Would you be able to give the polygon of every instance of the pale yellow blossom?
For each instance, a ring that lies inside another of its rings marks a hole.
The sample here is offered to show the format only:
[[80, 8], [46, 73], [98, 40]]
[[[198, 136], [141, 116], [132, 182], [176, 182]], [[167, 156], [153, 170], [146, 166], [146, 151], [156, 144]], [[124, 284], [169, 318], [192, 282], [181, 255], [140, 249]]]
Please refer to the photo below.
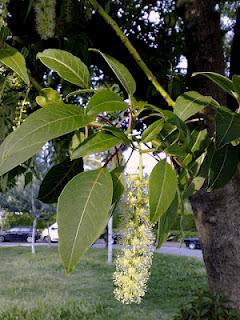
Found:
[[135, 178], [131, 180], [134, 182], [134, 191], [130, 191], [128, 194], [128, 211], [124, 233], [121, 242], [123, 247], [116, 260], [116, 270], [113, 275], [114, 284], [115, 284], [114, 294], [117, 300], [125, 304], [136, 303], [140, 303], [147, 289], [147, 284], [150, 274], [149, 269], [152, 263], [153, 249], [153, 243], [154, 239], [152, 231], [152, 227], [149, 220], [149, 213], [147, 199], [146, 195], [144, 194], [145, 186], [144, 182], [139, 178]]
[[37, 0], [35, 5], [36, 25], [36, 29], [41, 38], [45, 40], [49, 38], [50, 38], [54, 37], [56, 24], [56, 0]]

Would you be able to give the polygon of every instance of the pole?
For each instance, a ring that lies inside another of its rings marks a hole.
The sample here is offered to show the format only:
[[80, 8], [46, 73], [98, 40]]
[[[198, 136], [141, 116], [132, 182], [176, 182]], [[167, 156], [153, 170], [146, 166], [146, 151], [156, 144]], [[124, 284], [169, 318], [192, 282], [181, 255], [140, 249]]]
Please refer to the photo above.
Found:
[[112, 264], [112, 224], [113, 220], [112, 216], [111, 216], [108, 222], [108, 264]]

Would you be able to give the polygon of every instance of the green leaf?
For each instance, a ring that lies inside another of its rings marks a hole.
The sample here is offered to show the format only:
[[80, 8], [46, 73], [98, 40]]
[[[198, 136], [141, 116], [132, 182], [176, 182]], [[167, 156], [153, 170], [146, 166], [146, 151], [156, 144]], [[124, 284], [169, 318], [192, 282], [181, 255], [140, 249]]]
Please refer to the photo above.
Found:
[[30, 85], [30, 82], [27, 71], [25, 60], [22, 54], [14, 48], [9, 46], [5, 47], [7, 48], [1, 48], [0, 51], [0, 63], [1, 63], [8, 67], [12, 70], [28, 85]]
[[191, 182], [186, 189], [183, 194], [183, 198], [189, 199], [188, 198], [190, 197], [198, 191], [199, 191], [202, 186], [203, 186], [205, 179], [205, 177], [195, 177]]
[[216, 150], [216, 147], [214, 142], [212, 140], [211, 142], [207, 148], [206, 152], [201, 155], [191, 166], [189, 169], [190, 174], [191, 172], [192, 177], [199, 176], [203, 177], [207, 177], [209, 172], [209, 169], [211, 165], [213, 156]]
[[86, 110], [87, 114], [97, 114], [101, 112], [117, 112], [125, 110], [129, 107], [128, 106], [126, 102], [124, 102], [120, 95], [110, 90], [106, 89], [102, 89], [98, 91], [97, 91], [90, 100], [87, 106]]
[[[165, 120], [165, 124], [164, 129], [165, 129], [167, 124], [173, 125], [177, 127], [177, 131], [179, 132], [172, 133], [167, 137], [167, 141], [171, 144], [173, 144], [180, 140], [183, 144], [184, 148], [188, 148], [190, 143], [191, 143], [191, 135], [189, 130], [187, 126], [176, 114], [171, 111], [167, 110], [165, 110], [160, 112], [163, 116]], [[162, 135], [162, 130], [161, 133]]]
[[131, 142], [126, 135], [122, 130], [114, 127], [107, 126], [103, 126], [102, 129], [103, 130], [109, 132], [113, 135], [121, 140], [124, 144], [129, 145]]
[[179, 139], [179, 132], [176, 126], [171, 124], [171, 123], [166, 122], [164, 126], [159, 135], [160, 139], [159, 137], [160, 141], [161, 141], [167, 145], [174, 143], [176, 143]]
[[214, 100], [212, 97], [208, 96], [204, 96], [194, 91], [188, 91], [190, 92], [186, 92], [177, 98], [176, 103], [176, 107], [175, 105], [174, 112], [179, 118], [184, 121], [186, 120], [197, 113], [202, 111], [206, 106], [214, 105]]
[[202, 173], [206, 170], [203, 167], [207, 166], [208, 160], [205, 159], [209, 156], [210, 156], [211, 152], [210, 150], [209, 152], [210, 154], [206, 151], [203, 153], [190, 164], [188, 168], [188, 171], [192, 178], [198, 175], [200, 170], [201, 172], [201, 176], [205, 177], [206, 176]]
[[5, 192], [10, 188], [16, 185], [17, 177], [25, 173], [27, 169], [25, 167], [21, 166], [18, 166], [16, 167], [7, 173], [0, 177], [0, 192]]
[[10, 36], [11, 38], [12, 36], [12, 34], [9, 28], [4, 26], [0, 28], [0, 39], [4, 41], [8, 40]]
[[177, 188], [177, 179], [175, 171], [170, 164], [168, 164], [166, 160], [160, 160], [157, 164], [153, 169], [150, 176], [149, 181], [149, 194], [150, 216], [151, 223], [155, 223], [164, 212], [168, 209], [172, 202], [175, 196]]
[[238, 100], [239, 100], [240, 92], [240, 75], [233, 75], [232, 80], [234, 91], [236, 92], [238, 96]]
[[187, 156], [187, 152], [183, 147], [182, 145], [174, 144], [170, 146], [165, 149], [166, 154], [169, 154], [167, 155], [172, 156], [180, 158], [185, 158]]
[[192, 147], [191, 150], [195, 157], [197, 157], [204, 152], [208, 145], [210, 141], [208, 134], [207, 129], [204, 129], [199, 132], [196, 138], [195, 142]]
[[142, 142], [145, 143], [149, 142], [155, 139], [163, 128], [164, 126], [164, 119], [159, 119], [161, 120], [157, 120], [150, 125], [149, 126], [142, 134]]
[[42, 107], [47, 107], [50, 105], [64, 105], [64, 103], [61, 98], [60, 94], [55, 90], [51, 88], [45, 88], [40, 91], [41, 95], [36, 97], [36, 102]]
[[228, 143], [240, 137], [240, 114], [232, 112], [224, 108], [219, 108], [217, 111], [215, 119], [216, 133], [216, 142], [217, 148], [221, 148], [222, 147]]
[[91, 245], [96, 241], [103, 231], [109, 218], [109, 211], [112, 203], [113, 187], [111, 176], [105, 167], [104, 169], [102, 169], [81, 173], [74, 177], [64, 188], [59, 198], [57, 210], [57, 219], [59, 230], [59, 250], [66, 272], [71, 272], [78, 263], [80, 258]]
[[39, 58], [43, 64], [52, 70], [56, 71], [61, 78], [82, 88], [89, 88], [90, 76], [87, 66], [77, 57], [66, 51], [58, 49], [47, 49], [40, 53], [37, 54], [37, 58]]
[[42, 201], [46, 203], [52, 203], [56, 202], [60, 194], [67, 183], [76, 175], [83, 171], [83, 163], [82, 159], [79, 159], [71, 161], [67, 159], [61, 163], [54, 166], [50, 169], [44, 178], [40, 186], [39, 192], [37, 198]]
[[111, 173], [112, 178], [113, 182], [113, 195], [112, 204], [116, 204], [120, 199], [124, 191], [124, 186], [122, 182], [122, 174], [124, 169], [123, 165], [112, 170]]
[[212, 191], [211, 190], [223, 187], [227, 182], [229, 182], [232, 177], [236, 171], [239, 159], [239, 153], [238, 148], [236, 148], [230, 145], [228, 145], [219, 150], [216, 150], [212, 158], [212, 159], [208, 175], [208, 190]]
[[162, 244], [166, 241], [168, 234], [177, 216], [178, 208], [178, 196], [176, 195], [173, 201], [170, 206], [165, 213], [161, 216], [160, 217], [158, 221], [158, 225], [157, 244], [157, 248], [160, 248]]
[[90, 49], [90, 50], [98, 53], [102, 56], [114, 73], [128, 94], [131, 96], [135, 93], [136, 89], [136, 85], [135, 81], [133, 77], [129, 71], [124, 65], [114, 58], [108, 55], [103, 53], [100, 51], [96, 49]]
[[33, 175], [32, 172], [28, 172], [25, 174], [25, 178], [24, 187], [25, 187], [30, 183], [31, 183], [33, 179]]
[[171, 111], [167, 110], [163, 110], [165, 111], [161, 111], [161, 113], [163, 116], [166, 122], [169, 124], [175, 125], [179, 131], [180, 135], [181, 137], [182, 135], [182, 139], [185, 140], [185, 137], [188, 136], [189, 136], [190, 139], [190, 133], [187, 126], [182, 119], [179, 118], [176, 114]]
[[62, 106], [51, 106], [37, 110], [26, 119], [21, 126], [11, 133], [4, 141], [0, 147], [0, 176], [7, 172], [16, 166], [22, 163], [31, 157], [37, 152], [38, 152], [45, 143], [50, 140], [68, 133], [86, 125], [95, 119], [94, 117], [84, 115], [81, 107], [73, 105], [66, 105]]
[[71, 158], [74, 159], [81, 157], [83, 157], [94, 153], [107, 151], [108, 150], [113, 147], [122, 142], [122, 140], [111, 134], [108, 134], [104, 132], [99, 132], [95, 134], [94, 134], [87, 139], [82, 142], [72, 153]]
[[232, 81], [226, 77], [220, 74], [212, 72], [196, 72], [191, 75], [194, 76], [201, 75], [206, 77], [216, 84], [225, 91], [229, 93], [231, 95], [235, 97], [234, 93], [234, 89]]

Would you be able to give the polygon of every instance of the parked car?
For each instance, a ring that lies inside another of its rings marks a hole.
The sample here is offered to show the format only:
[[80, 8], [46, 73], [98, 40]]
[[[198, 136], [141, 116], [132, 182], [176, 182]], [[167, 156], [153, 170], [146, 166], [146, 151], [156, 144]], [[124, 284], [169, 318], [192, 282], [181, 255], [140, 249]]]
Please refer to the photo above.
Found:
[[42, 240], [46, 241], [47, 242], [58, 242], [59, 238], [58, 233], [58, 226], [57, 222], [49, 226], [49, 228], [45, 228], [42, 232], [41, 236]]
[[121, 230], [119, 231], [115, 232], [114, 231], [112, 235], [113, 243], [114, 244], [119, 244], [119, 240], [120, 242], [123, 236], [123, 231]]
[[197, 238], [186, 238], [185, 237], [184, 242], [186, 246], [186, 247], [193, 250], [194, 249], [201, 249], [201, 246], [200, 239], [196, 237]]
[[[9, 241], [23, 241], [32, 242], [32, 234], [33, 228], [31, 227], [15, 227], [4, 231], [0, 232], [0, 242]], [[35, 240], [38, 240], [40, 237], [39, 233], [36, 230], [35, 236]]]

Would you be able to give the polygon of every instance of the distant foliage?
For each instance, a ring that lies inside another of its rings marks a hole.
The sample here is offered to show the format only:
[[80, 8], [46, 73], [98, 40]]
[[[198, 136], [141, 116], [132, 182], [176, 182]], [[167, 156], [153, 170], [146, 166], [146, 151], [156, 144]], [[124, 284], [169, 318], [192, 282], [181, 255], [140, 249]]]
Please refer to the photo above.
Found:
[[178, 315], [175, 316], [173, 320], [240, 320], [240, 313], [235, 310], [228, 305], [228, 301], [224, 298], [220, 296], [211, 293], [207, 291], [200, 290], [193, 296], [192, 300], [187, 304], [182, 306]]

